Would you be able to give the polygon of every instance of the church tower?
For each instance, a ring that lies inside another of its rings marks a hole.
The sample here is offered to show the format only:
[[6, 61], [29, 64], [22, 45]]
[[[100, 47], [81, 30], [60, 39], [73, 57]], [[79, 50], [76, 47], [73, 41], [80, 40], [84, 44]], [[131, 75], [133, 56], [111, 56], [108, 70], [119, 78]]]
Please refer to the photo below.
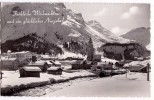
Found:
[[90, 38], [88, 43], [87, 54], [87, 61], [93, 61], [94, 53], [94, 49], [93, 45], [92, 38]]

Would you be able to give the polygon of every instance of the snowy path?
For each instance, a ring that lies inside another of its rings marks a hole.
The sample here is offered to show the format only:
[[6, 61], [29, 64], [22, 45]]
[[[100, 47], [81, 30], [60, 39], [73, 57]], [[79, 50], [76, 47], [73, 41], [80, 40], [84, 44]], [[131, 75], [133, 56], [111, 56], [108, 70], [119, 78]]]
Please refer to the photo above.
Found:
[[71, 86], [48, 94], [44, 96], [63, 96], [74, 97], [78, 96], [85, 97], [89, 96], [91, 97], [95, 96], [102, 97], [130, 97], [128, 96], [135, 97], [149, 97], [150, 95], [150, 82], [148, 81], [146, 81], [146, 75], [141, 73], [133, 73], [135, 74], [130, 74], [126, 80], [125, 75], [119, 75], [111, 77], [95, 79], [94, 80], [77, 83], [75, 83]]

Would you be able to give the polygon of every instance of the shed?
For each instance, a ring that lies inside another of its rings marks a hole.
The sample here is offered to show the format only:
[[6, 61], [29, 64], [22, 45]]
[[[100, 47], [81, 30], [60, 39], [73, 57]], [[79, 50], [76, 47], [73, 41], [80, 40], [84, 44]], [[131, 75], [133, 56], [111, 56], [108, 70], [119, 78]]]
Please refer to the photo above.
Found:
[[72, 64], [72, 69], [82, 69], [83, 67], [83, 65], [84, 61], [82, 60], [78, 60]]
[[32, 62], [27, 65], [29, 66], [33, 66], [38, 67], [44, 72], [46, 72], [49, 67], [51, 67], [46, 63], [48, 62], [44, 61], [40, 60], [41, 61]]
[[23, 67], [19, 70], [20, 74], [20, 77], [40, 77], [40, 75], [41, 69], [38, 67], [31, 67], [25, 66], [27, 67]]
[[63, 70], [61, 69], [63, 68], [57, 67], [51, 67], [47, 69], [48, 74], [61, 75]]

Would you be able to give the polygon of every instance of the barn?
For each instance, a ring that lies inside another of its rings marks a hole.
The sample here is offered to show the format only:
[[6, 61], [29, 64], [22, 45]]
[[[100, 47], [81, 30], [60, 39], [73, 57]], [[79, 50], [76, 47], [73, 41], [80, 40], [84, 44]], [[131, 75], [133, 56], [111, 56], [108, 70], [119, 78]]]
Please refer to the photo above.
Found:
[[44, 72], [46, 72], [49, 67], [50, 67], [46, 61], [45, 61], [39, 60], [41, 61], [32, 62], [27, 65], [30, 66], [38, 67]]
[[41, 69], [38, 67], [31, 67], [27, 66], [29, 67], [26, 66], [24, 67], [23, 67], [19, 70], [20, 74], [20, 77], [40, 77], [40, 75]]
[[61, 69], [63, 68], [57, 67], [51, 67], [47, 69], [48, 74], [59, 75], [61, 75], [63, 70]]

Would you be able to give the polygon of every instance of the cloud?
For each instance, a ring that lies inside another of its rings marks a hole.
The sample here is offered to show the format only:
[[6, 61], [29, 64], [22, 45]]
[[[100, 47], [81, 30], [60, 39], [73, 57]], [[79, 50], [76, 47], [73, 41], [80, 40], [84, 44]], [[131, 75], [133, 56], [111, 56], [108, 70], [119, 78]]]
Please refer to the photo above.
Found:
[[94, 17], [99, 17], [103, 16], [107, 9], [105, 8], [104, 8], [99, 11], [93, 14]]
[[129, 29], [127, 28], [122, 28], [118, 26], [114, 27], [111, 29], [111, 32], [118, 36], [119, 36], [123, 35], [127, 33]]
[[111, 29], [111, 32], [115, 34], [119, 34], [121, 32], [119, 27], [115, 27]]
[[121, 17], [123, 19], [127, 19], [134, 15], [137, 15], [139, 12], [139, 8], [136, 6], [132, 6], [131, 9], [130, 7], [128, 12], [124, 12]]

